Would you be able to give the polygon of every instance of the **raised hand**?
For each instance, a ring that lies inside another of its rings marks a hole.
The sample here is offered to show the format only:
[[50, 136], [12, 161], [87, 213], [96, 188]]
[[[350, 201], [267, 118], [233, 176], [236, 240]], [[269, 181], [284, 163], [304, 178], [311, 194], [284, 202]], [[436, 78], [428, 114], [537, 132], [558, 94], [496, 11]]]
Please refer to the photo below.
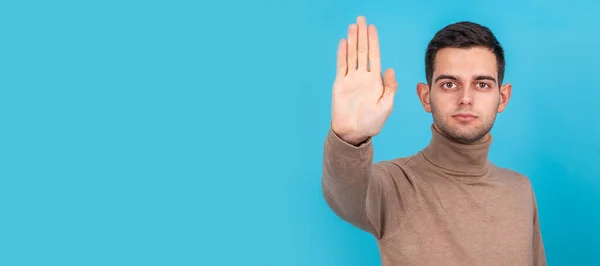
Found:
[[398, 87], [393, 69], [388, 69], [382, 77], [380, 58], [380, 51], [377, 32], [374, 25], [367, 26], [365, 17], [359, 16], [356, 20], [356, 24], [349, 24], [347, 39], [340, 39], [337, 55], [336, 77], [333, 85], [332, 106], [332, 129], [340, 138], [349, 143], [357, 145], [364, 141], [369, 137], [377, 135], [380, 131], [392, 110], [395, 93]]

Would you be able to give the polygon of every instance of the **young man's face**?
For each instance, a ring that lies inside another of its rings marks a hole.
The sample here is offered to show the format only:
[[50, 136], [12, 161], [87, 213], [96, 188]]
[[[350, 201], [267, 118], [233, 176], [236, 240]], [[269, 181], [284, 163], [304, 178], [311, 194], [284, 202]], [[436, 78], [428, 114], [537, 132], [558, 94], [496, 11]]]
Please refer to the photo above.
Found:
[[440, 49], [436, 55], [434, 70], [430, 86], [420, 83], [418, 89], [419, 95], [426, 111], [431, 112], [433, 116], [435, 126], [448, 136], [460, 142], [471, 143], [481, 140], [491, 129], [495, 121], [496, 114], [503, 111], [507, 104], [511, 91], [511, 84], [500, 86], [495, 56], [489, 49], [476, 47], [467, 49], [451, 48]]

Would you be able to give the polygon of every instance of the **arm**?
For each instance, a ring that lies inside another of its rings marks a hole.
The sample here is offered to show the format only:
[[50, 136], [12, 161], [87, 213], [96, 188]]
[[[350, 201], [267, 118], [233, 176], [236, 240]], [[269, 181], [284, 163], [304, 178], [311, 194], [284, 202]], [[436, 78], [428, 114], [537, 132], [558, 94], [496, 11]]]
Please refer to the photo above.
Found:
[[[373, 156], [372, 137], [357, 146], [347, 143], [336, 135], [330, 128], [325, 141], [322, 176], [322, 188], [325, 199], [329, 207], [342, 219], [357, 227], [370, 233], [379, 240], [399, 225], [405, 211], [406, 198], [411, 195], [408, 190], [410, 186], [402, 171], [394, 171], [393, 165], [385, 163], [373, 163]], [[391, 170], [395, 173], [397, 181], [393, 181]], [[396, 184], [403, 186], [396, 188]]]
[[382, 75], [380, 63], [380, 53], [377, 33], [374, 25], [367, 26], [364, 16], [359, 16], [354, 24], [349, 25], [347, 40], [341, 39], [338, 48], [336, 67], [336, 77], [333, 85], [332, 100], [331, 126], [325, 142], [322, 175], [323, 193], [328, 204], [338, 216], [356, 226], [373, 234], [378, 238], [382, 238], [389, 225], [397, 224], [398, 205], [402, 202], [396, 187], [406, 187], [403, 182], [395, 182], [394, 177], [404, 175], [400, 169], [392, 175], [389, 170], [394, 168], [393, 164], [373, 163], [373, 150], [370, 138], [378, 134], [392, 110], [397, 84], [393, 70], [389, 69]]
[[533, 195], [534, 213], [534, 223], [533, 246], [533, 258], [534, 262], [533, 265], [539, 266], [543, 266], [547, 265], [544, 246], [542, 238], [538, 210], [535, 195]]

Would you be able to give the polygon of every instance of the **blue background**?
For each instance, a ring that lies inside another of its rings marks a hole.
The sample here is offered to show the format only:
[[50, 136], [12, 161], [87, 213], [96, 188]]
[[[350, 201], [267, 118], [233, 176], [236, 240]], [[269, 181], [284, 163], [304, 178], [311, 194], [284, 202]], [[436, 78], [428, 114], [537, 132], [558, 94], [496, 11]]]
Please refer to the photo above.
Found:
[[322, 144], [329, 125], [331, 94], [337, 44], [357, 15], [364, 15], [379, 28], [383, 68], [394, 67], [400, 85], [393, 113], [375, 142], [377, 161], [415, 153], [429, 143], [431, 116], [422, 110], [415, 92], [416, 83], [424, 80], [424, 50], [433, 34], [447, 24], [462, 20], [476, 21], [491, 28], [505, 47], [507, 60], [506, 81], [513, 83], [513, 95], [506, 112], [500, 115], [493, 130], [495, 139], [490, 156], [495, 163], [529, 175], [537, 196], [548, 260], [551, 265], [600, 265], [597, 249], [600, 239], [600, 113], [598, 109], [600, 66], [599, 3], [578, 1], [315, 1], [261, 1], [2, 1], [0, 11], [0, 265], [380, 265], [375, 239], [337, 218], [324, 203], [320, 188]]

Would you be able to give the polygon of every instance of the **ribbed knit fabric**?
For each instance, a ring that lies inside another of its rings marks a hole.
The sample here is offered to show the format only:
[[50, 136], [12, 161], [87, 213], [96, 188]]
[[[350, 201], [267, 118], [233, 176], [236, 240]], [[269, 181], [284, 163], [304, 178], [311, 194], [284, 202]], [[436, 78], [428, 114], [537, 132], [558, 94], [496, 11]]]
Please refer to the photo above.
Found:
[[491, 136], [483, 142], [475, 144], [462, 144], [449, 140], [432, 125], [432, 138], [428, 146], [412, 156], [373, 163], [373, 147], [371, 138], [357, 147], [345, 142], [330, 129], [325, 140], [322, 183], [325, 199], [332, 210], [342, 219], [372, 234], [377, 240], [383, 266], [416, 265], [546, 265], [546, 261], [535, 198], [529, 179], [520, 173], [496, 166], [488, 160], [488, 153], [492, 140]]

